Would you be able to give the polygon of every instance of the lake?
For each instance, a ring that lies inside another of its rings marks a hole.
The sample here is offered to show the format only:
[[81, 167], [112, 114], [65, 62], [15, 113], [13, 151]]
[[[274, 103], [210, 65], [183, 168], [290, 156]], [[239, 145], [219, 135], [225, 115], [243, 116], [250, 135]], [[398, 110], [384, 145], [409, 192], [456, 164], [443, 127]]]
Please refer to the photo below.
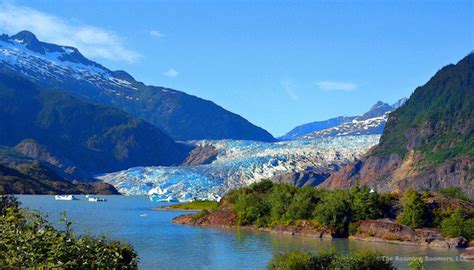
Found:
[[[428, 256], [433, 261], [427, 262], [428, 269], [468, 269], [474, 265], [458, 261], [460, 250], [434, 249], [391, 244], [375, 243], [343, 239], [320, 239], [309, 237], [281, 235], [259, 232], [204, 228], [173, 224], [171, 219], [184, 213], [180, 211], [154, 211], [149, 208], [168, 204], [164, 203], [150, 202], [147, 196], [102, 196], [107, 202], [92, 203], [87, 201], [84, 196], [76, 196], [81, 200], [73, 201], [55, 201], [53, 196], [23, 195], [18, 197], [23, 206], [48, 214], [49, 220], [56, 224], [60, 216], [60, 212], [66, 211], [68, 218], [74, 221], [73, 230], [78, 233], [102, 234], [115, 239], [125, 240], [132, 244], [140, 256], [140, 269], [264, 269], [273, 255], [282, 252], [292, 250], [300, 250], [316, 252], [323, 249], [333, 249], [339, 253], [347, 253], [357, 251], [370, 250], [379, 252], [394, 259], [395, 265], [402, 269], [407, 269], [406, 257], [417, 256]], [[63, 224], [57, 224], [60, 229]]]

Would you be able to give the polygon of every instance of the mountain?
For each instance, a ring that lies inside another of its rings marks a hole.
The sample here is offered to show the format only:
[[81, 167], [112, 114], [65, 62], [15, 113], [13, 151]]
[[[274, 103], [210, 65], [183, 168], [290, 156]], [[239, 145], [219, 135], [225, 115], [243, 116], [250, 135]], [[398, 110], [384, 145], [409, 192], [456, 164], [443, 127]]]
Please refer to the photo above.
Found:
[[297, 139], [307, 134], [315, 132], [340, 125], [341, 124], [352, 120], [357, 117], [338, 116], [340, 117], [332, 118], [327, 120], [321, 121], [317, 121], [310, 123], [298, 126], [293, 129], [284, 135], [277, 139], [284, 141]]
[[23, 154], [62, 168], [65, 173], [69, 173], [73, 177], [84, 172], [90, 175], [118, 170], [141, 165], [165, 165], [178, 164], [183, 161], [190, 150], [188, 146], [176, 143], [162, 131], [150, 124], [121, 111], [101, 105], [92, 104], [68, 94], [64, 91], [51, 89], [40, 89], [30, 82], [20, 77], [12, 77], [0, 73], [0, 145], [14, 147]]
[[51, 44], [39, 41], [31, 32], [24, 31], [12, 36], [0, 35], [0, 73], [17, 75], [21, 75], [41, 87], [65, 89], [70, 94], [92, 102], [111, 106], [127, 112], [152, 124], [169, 134], [174, 140], [225, 139], [243, 139], [265, 141], [275, 140], [267, 131], [252, 124], [240, 116], [226, 110], [210, 101], [168, 88], [149, 86], [137, 81], [124, 71], [112, 71], [103, 66], [84, 57], [76, 48]]
[[11, 148], [0, 146], [0, 192], [11, 194], [77, 194], [81, 193], [90, 194], [119, 194], [113, 186], [102, 182], [85, 182], [72, 181], [64, 177], [61, 169], [50, 164], [33, 159], [29, 157], [25, 156]]
[[474, 195], [474, 53], [471, 53], [455, 65], [451, 64], [438, 71], [426, 84], [416, 89], [405, 105], [391, 113], [382, 136], [378, 145], [372, 149], [368, 155], [342, 169], [328, 178], [322, 185], [328, 187], [348, 187], [358, 183], [368, 185], [382, 191], [405, 190], [412, 187], [421, 190], [433, 190], [453, 186], [462, 188], [467, 194]]
[[313, 186], [318, 184], [326, 178], [332, 172], [358, 158], [379, 141], [379, 135], [365, 135], [361, 136], [349, 136], [330, 138], [319, 138], [312, 140], [297, 140], [272, 143], [253, 141], [229, 140], [197, 141], [195, 150], [185, 166], [167, 166], [137, 167], [100, 176], [100, 179], [112, 185], [124, 194], [139, 195], [154, 193], [162, 200], [174, 200], [185, 201], [193, 199], [207, 199], [214, 200], [218, 199], [231, 189], [249, 185], [264, 179], [272, 179], [272, 181], [290, 183], [301, 186]]
[[389, 113], [403, 105], [406, 100], [404, 97], [392, 105], [379, 101], [371, 107], [369, 111], [361, 115], [354, 117], [346, 117], [347, 121], [341, 123], [324, 129], [316, 130], [310, 133], [305, 134], [299, 137], [301, 139], [311, 139], [321, 137], [330, 137], [354, 135], [382, 134], [386, 122], [388, 117]]

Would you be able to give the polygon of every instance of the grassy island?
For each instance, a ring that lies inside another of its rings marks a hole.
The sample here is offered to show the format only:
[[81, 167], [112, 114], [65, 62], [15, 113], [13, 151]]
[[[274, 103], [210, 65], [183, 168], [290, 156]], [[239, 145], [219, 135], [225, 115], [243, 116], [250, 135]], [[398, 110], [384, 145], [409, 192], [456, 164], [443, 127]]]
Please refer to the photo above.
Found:
[[181, 210], [188, 211], [186, 210], [193, 211], [191, 210], [212, 211], [218, 208], [218, 203], [215, 201], [203, 200], [198, 200], [190, 202], [189, 202], [170, 205], [157, 208], [153, 208], [156, 210]]

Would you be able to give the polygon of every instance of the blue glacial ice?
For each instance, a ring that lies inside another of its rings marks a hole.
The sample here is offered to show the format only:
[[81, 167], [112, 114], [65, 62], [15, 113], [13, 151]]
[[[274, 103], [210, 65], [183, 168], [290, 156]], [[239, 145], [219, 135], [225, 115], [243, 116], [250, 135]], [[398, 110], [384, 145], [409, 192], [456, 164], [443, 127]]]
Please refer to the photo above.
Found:
[[309, 140], [299, 140], [283, 142], [269, 143], [253, 141], [233, 140], [198, 141], [193, 143], [197, 145], [212, 145], [218, 150], [217, 158], [211, 164], [194, 166], [168, 166], [136, 167], [121, 171], [98, 176], [98, 178], [113, 185], [122, 193], [128, 195], [155, 195], [158, 200], [169, 201], [189, 201], [199, 199], [218, 200], [230, 189], [249, 185], [263, 179], [290, 172], [301, 172], [308, 168], [325, 168], [334, 164], [342, 165], [352, 161], [364, 154], [370, 147], [378, 143], [380, 135], [365, 135], [328, 138], [317, 138]]

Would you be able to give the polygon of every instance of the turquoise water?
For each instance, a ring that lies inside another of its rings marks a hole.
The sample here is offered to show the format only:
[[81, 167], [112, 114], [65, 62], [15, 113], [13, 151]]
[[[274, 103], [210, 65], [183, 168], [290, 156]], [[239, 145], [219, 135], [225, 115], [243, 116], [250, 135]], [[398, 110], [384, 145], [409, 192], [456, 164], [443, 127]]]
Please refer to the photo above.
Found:
[[[175, 224], [171, 223], [171, 219], [184, 213], [177, 211], [151, 211], [151, 207], [165, 205], [165, 203], [150, 202], [146, 196], [102, 196], [109, 201], [102, 203], [95, 203], [87, 202], [83, 196], [77, 196], [81, 199], [77, 201], [55, 201], [53, 196], [18, 196], [23, 205], [31, 209], [35, 209], [48, 214], [51, 221], [55, 221], [59, 219], [61, 211], [66, 211], [69, 218], [74, 221], [73, 229], [79, 233], [103, 234], [114, 238], [128, 241], [135, 247], [140, 257], [140, 269], [147, 269], [264, 269], [271, 257], [280, 252], [291, 250], [317, 251], [323, 249], [334, 249], [340, 253], [367, 250], [377, 251], [394, 259], [399, 256], [395, 265], [406, 270], [407, 262], [400, 261], [411, 256], [427, 256], [436, 261], [428, 262], [428, 269], [468, 269], [474, 265], [457, 261], [459, 250], [433, 249], [341, 239], [333, 240], [270, 234], [262, 232], [256, 232], [203, 228]], [[452, 260], [457, 262], [446, 262]]]

